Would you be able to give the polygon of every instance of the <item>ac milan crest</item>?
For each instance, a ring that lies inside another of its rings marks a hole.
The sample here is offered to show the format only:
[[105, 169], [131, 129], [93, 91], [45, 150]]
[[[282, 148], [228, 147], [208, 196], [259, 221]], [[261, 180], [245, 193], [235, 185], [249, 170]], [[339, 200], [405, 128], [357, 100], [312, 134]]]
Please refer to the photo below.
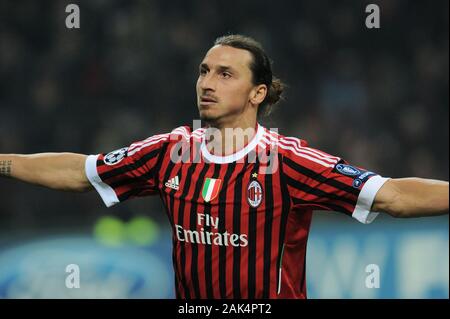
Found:
[[250, 206], [256, 208], [261, 204], [263, 196], [263, 190], [261, 185], [258, 180], [254, 180], [249, 183], [249, 184], [247, 188], [247, 200]]

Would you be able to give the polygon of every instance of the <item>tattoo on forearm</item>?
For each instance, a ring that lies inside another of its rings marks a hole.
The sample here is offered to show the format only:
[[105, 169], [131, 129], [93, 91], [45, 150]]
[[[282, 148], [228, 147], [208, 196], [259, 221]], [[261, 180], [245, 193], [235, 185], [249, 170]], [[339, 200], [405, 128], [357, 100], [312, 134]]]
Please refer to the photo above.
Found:
[[12, 166], [12, 160], [4, 160], [0, 161], [0, 176], [4, 176], [9, 177], [11, 176]]

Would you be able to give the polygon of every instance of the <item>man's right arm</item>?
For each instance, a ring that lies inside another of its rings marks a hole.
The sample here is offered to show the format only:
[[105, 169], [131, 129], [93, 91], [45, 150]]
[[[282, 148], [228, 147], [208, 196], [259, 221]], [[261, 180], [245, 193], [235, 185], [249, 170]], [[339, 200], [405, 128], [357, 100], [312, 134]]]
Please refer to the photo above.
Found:
[[16, 179], [28, 183], [42, 186], [53, 189], [66, 191], [83, 192], [91, 190], [92, 186], [87, 177], [86, 178], [85, 167], [86, 155], [71, 153], [41, 153], [39, 154], [26, 155], [8, 154], [0, 154], [0, 177], [7, 177]]

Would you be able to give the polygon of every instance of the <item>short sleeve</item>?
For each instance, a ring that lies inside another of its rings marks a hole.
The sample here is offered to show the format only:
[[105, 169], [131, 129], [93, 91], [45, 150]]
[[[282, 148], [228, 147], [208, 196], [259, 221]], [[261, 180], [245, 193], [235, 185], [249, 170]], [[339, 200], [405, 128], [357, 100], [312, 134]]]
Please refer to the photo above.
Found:
[[85, 165], [85, 172], [87, 177], [99, 194], [107, 207], [113, 206], [118, 203], [134, 197], [138, 197], [156, 194], [158, 192], [157, 169], [157, 164], [159, 160], [168, 139], [169, 134], [162, 134], [153, 136], [145, 140], [136, 142], [130, 145], [108, 153], [88, 156]]
[[376, 194], [381, 187], [388, 179], [368, 170], [352, 165], [339, 157], [333, 156], [322, 151], [308, 147], [298, 146], [283, 158], [283, 167], [294, 209], [308, 209], [335, 211], [345, 213], [363, 223], [371, 223], [379, 213], [370, 211]]

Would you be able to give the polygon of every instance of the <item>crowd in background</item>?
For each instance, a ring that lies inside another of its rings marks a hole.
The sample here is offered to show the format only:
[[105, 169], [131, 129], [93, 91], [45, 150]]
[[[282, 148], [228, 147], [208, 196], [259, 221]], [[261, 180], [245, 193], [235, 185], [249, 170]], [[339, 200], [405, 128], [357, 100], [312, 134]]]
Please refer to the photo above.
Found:
[[[195, 89], [199, 63], [217, 36], [230, 33], [250, 35], [262, 43], [273, 62], [274, 74], [288, 84], [285, 97], [270, 118], [262, 119], [261, 123], [286, 135], [299, 137], [308, 141], [311, 146], [343, 158], [354, 164], [391, 177], [415, 176], [448, 180], [448, 60], [448, 1], [375, 1], [381, 9], [381, 29], [368, 29], [365, 25], [365, 3], [352, 1], [184, 1], [180, 0], [164, 1], [76, 1], [81, 11], [80, 29], [68, 29], [65, 24], [67, 1], [11, 1], [0, 1], [0, 153], [73, 152], [91, 154], [110, 151], [155, 134], [166, 132], [177, 126], [190, 124], [198, 118]], [[150, 214], [160, 221], [166, 219], [158, 198], [136, 201], [108, 210], [102, 206], [101, 199], [93, 193], [87, 195], [59, 193], [0, 179], [0, 230], [5, 231], [60, 227], [90, 227], [94, 219], [105, 213], [116, 213], [126, 219], [135, 214]]]

